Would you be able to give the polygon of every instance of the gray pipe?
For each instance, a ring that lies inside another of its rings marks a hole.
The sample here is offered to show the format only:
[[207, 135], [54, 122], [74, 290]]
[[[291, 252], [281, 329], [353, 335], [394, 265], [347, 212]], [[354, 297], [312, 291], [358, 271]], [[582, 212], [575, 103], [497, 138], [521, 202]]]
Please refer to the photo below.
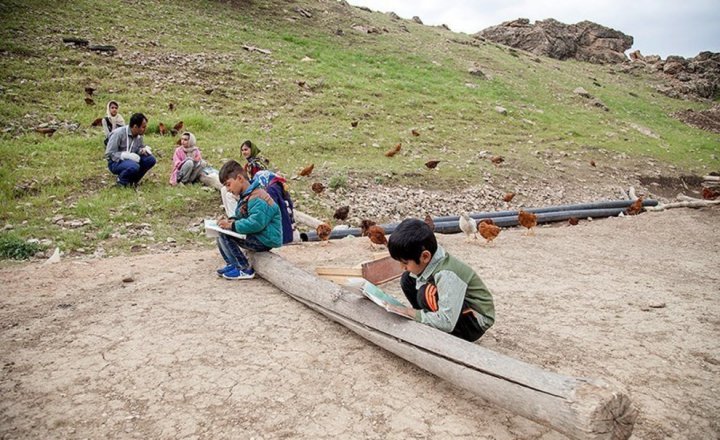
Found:
[[[542, 208], [532, 208], [525, 211], [536, 213], [538, 224], [562, 221], [568, 220], [571, 216], [579, 219], [617, 216], [633, 203], [625, 200], [572, 205], [560, 205], [558, 210], [554, 210], [550, 207]], [[476, 220], [491, 218], [496, 225], [503, 227], [518, 226], [518, 211], [500, 211], [496, 212], [473, 213], [469, 215]], [[459, 225], [459, 217], [447, 216], [434, 218], [435, 233], [456, 233], [461, 232]], [[340, 239], [350, 235], [361, 236], [360, 228], [348, 228], [331, 231], [330, 239]], [[319, 241], [315, 230], [300, 234], [302, 241]], [[399, 223], [381, 224], [386, 234], [392, 234]], [[643, 200], [643, 206], [654, 206], [659, 203], [655, 200]], [[584, 207], [590, 206], [594, 208], [576, 209], [569, 209], [577, 206]]]

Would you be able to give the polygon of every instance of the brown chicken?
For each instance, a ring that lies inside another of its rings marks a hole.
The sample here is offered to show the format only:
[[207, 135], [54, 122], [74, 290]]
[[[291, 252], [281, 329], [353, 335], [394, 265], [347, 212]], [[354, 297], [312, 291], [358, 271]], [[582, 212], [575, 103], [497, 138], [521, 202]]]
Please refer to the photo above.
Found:
[[371, 248], [375, 249], [375, 245], [387, 245], [388, 242], [384, 230], [381, 226], [377, 225], [373, 225], [368, 228], [367, 236], [369, 237], [371, 244]]
[[395, 145], [395, 147], [385, 152], [384, 155], [387, 157], [392, 157], [398, 153], [401, 149], [401, 143], [399, 143]]
[[96, 118], [91, 124], [91, 126], [95, 127], [103, 125], [102, 124], [102, 118]]
[[366, 236], [368, 235], [368, 231], [370, 227], [376, 225], [376, 222], [373, 221], [368, 219], [365, 219], [361, 220], [360, 225], [361, 236]]
[[343, 221], [347, 219], [350, 210], [350, 206], [342, 206], [344, 207], [337, 208], [334, 214], [333, 213], [333, 218], [339, 220]]
[[34, 129], [36, 130], [35, 131], [44, 135], [48, 137], [52, 137], [54, 133], [55, 133], [57, 129], [56, 128], [48, 127], [38, 127]]
[[537, 216], [536, 214], [520, 210], [518, 214], [518, 220], [519, 224], [528, 229], [525, 235], [534, 235], [533, 229], [537, 224]]
[[497, 166], [501, 163], [504, 162], [504, 158], [501, 156], [494, 156], [490, 158], [490, 160], [493, 164]]
[[351, 125], [354, 129], [355, 128], [358, 126], [359, 121], [351, 121]]
[[176, 132], [178, 132], [182, 131], [184, 127], [184, 122], [182, 121], [180, 121], [174, 125], [173, 128]]
[[84, 99], [86, 104], [91, 106], [95, 105], [95, 103], [93, 99], [89, 97], [85, 97]]
[[628, 215], [636, 215], [640, 214], [643, 210], [643, 197], [639, 197], [627, 208], [626, 213]]
[[164, 123], [160, 122], [158, 125], [158, 131], [160, 135], [164, 136], [168, 134], [168, 131]]
[[89, 96], [92, 96], [94, 92], [96, 89], [92, 87], [88, 86], [87, 85], [84, 89], [85, 93]]
[[719, 195], [720, 197], [720, 192], [714, 190], [707, 187], [703, 187], [702, 194], [702, 198], [706, 200], [715, 200]]
[[596, 167], [596, 162], [594, 160], [590, 160], [590, 164], [592, 167]]
[[507, 192], [503, 198], [503, 201], [509, 203], [514, 198], [515, 194], [514, 192], [509, 192], [508, 194]]
[[321, 224], [317, 226], [316, 231], [318, 237], [321, 241], [321, 242], [325, 243], [329, 242], [329, 239], [332, 231], [332, 227], [329, 224], [325, 223], [321, 223]]
[[576, 217], [570, 217], [568, 220], [568, 222], [569, 224], [574, 226], [578, 224], [579, 224], [579, 219]]
[[441, 161], [439, 160], [431, 160], [427, 162], [426, 161], [425, 166], [429, 169], [435, 169]]
[[314, 168], [314, 164], [310, 164], [310, 165], [304, 168], [300, 171], [298, 175], [301, 176], [309, 176], [312, 172]]
[[435, 229], [435, 225], [432, 217], [428, 214], [427, 214], [424, 219], [424, 221], [430, 228], [432, 232], [433, 230], [433, 233]]
[[175, 104], [171, 102], [169, 103], [168, 104], [168, 110], [170, 111], [174, 111], [175, 109]]
[[413, 129], [412, 128], [411, 133], [412, 135], [418, 137], [416, 136], [420, 136], [420, 134], [417, 130]]
[[499, 234], [501, 230], [499, 226], [495, 225], [493, 219], [482, 219], [478, 224], [477, 228], [479, 233], [482, 237], [486, 239], [486, 243], [491, 243]]
[[296, 82], [299, 87], [301, 88], [305, 87], [306, 83], [307, 82], [303, 80], [299, 80]]
[[311, 185], [311, 187], [312, 191], [316, 194], [320, 194], [325, 190], [325, 186], [321, 183], [320, 182], [316, 182]]

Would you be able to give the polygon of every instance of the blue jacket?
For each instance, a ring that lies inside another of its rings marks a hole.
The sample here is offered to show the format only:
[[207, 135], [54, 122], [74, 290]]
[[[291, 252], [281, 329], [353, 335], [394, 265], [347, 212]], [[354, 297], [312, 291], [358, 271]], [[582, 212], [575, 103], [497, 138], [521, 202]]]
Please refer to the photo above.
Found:
[[282, 227], [280, 210], [278, 206], [268, 194], [256, 184], [253, 184], [242, 196], [238, 204], [236, 212], [236, 219], [233, 223], [233, 230], [238, 233], [248, 235], [253, 235], [268, 247], [273, 248], [281, 247], [283, 243]]

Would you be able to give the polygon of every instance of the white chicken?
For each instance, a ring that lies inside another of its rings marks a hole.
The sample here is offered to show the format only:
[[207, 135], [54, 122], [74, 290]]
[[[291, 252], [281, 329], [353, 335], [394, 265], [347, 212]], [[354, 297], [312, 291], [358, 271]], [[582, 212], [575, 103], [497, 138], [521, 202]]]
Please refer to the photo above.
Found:
[[462, 231], [466, 234], [466, 241], [470, 241], [470, 236], [472, 235], [474, 239], [477, 239], [477, 233], [476, 224], [475, 220], [470, 217], [468, 213], [464, 213], [460, 215], [459, 222], [459, 226]]

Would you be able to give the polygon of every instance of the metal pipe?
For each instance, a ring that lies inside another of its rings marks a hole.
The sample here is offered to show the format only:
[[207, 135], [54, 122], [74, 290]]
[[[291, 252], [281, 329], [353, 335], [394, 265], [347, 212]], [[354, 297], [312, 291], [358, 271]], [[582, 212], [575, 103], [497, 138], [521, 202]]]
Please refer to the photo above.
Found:
[[[595, 218], [616, 216], [630, 205], [633, 201], [611, 201], [574, 205], [564, 205], [558, 206], [559, 210], [553, 210], [552, 207], [527, 209], [526, 211], [536, 213], [538, 224], [568, 220], [570, 217], [585, 218]], [[494, 223], [501, 227], [518, 226], [518, 211], [499, 211], [495, 212], [474, 213], [469, 215], [475, 220], [486, 219], [493, 219]], [[459, 222], [459, 217], [445, 216], [447, 217], [438, 217], [434, 219], [436, 233], [460, 233]], [[346, 229], [333, 229], [329, 239], [341, 239], [350, 235], [361, 236], [360, 228], [348, 228]], [[302, 241], [319, 241], [316, 232], [311, 231], [300, 234]], [[392, 234], [399, 223], [381, 224], [386, 234]], [[643, 206], [655, 206], [659, 203], [655, 200], [643, 200]], [[576, 209], [568, 209], [576, 206], [593, 206], [596, 208]], [[452, 220], [444, 220], [448, 218]]]

